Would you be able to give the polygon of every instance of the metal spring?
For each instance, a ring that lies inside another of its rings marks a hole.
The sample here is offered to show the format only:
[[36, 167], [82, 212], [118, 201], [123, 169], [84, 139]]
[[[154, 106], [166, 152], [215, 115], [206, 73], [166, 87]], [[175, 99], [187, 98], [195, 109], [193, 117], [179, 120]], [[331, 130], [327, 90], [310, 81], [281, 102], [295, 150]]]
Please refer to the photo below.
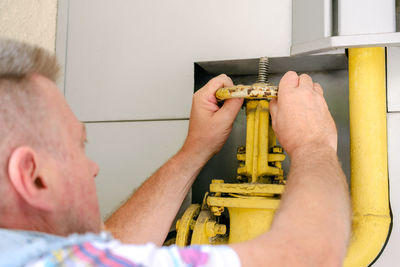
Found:
[[259, 61], [258, 78], [258, 83], [268, 83], [269, 62], [269, 59], [266, 57], [261, 57]]

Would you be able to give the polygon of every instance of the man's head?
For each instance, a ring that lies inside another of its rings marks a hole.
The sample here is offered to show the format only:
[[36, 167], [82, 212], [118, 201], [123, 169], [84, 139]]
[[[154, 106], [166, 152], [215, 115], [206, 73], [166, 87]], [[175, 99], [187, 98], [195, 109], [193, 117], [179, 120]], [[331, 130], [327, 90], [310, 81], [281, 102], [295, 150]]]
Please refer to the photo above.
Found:
[[86, 138], [86, 132], [83, 124], [75, 117], [55, 84], [59, 70], [56, 58], [45, 50], [15, 41], [0, 39], [0, 194], [2, 198], [0, 205], [0, 227], [42, 231], [56, 234], [65, 235], [75, 232], [99, 231], [101, 223], [95, 187], [94, 179], [98, 172], [98, 166], [86, 156], [84, 145]]

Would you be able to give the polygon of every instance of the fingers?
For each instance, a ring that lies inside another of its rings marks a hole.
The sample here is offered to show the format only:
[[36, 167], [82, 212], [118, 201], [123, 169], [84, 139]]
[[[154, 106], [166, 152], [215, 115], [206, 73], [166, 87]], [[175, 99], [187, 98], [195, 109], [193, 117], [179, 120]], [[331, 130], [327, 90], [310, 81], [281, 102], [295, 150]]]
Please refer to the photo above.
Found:
[[269, 104], [269, 109], [271, 117], [271, 120], [273, 128], [273, 130], [276, 123], [276, 121], [278, 110], [278, 103], [276, 98], [275, 98], [271, 100]]
[[285, 88], [294, 88], [298, 86], [299, 84], [299, 78], [295, 71], [288, 71], [282, 78], [280, 82], [279, 87], [281, 89], [283, 88], [285, 91]]
[[299, 78], [299, 88], [300, 86], [305, 88], [312, 89], [314, 85], [312, 79], [309, 75], [305, 74], [301, 74]]
[[319, 83], [314, 83], [313, 89], [318, 93], [322, 95], [323, 95], [323, 89]]
[[319, 94], [323, 95], [323, 89], [319, 83], [313, 83], [312, 79], [309, 75], [305, 74], [301, 74], [298, 78], [298, 82], [296, 86], [295, 85], [296, 78], [297, 74], [291, 71], [288, 71], [282, 78], [279, 88], [294, 87], [301, 87], [301, 88], [313, 90]]
[[231, 122], [235, 119], [242, 105], [244, 100], [243, 98], [238, 98], [240, 99], [229, 99], [224, 102], [223, 106], [219, 109], [218, 113], [218, 117], [219, 116], [223, 117], [225, 121]]
[[277, 100], [275, 97], [273, 100], [272, 98], [269, 104], [269, 108], [270, 112], [272, 118], [274, 118], [277, 112], [278, 106]]

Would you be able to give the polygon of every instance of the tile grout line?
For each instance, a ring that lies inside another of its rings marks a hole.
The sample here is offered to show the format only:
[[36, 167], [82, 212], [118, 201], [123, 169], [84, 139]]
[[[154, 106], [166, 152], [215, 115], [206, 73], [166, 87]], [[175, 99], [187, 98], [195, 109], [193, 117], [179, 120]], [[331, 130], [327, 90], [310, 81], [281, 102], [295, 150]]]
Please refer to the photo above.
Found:
[[151, 122], [168, 121], [185, 121], [190, 119], [188, 118], [168, 118], [164, 119], [151, 119], [133, 120], [115, 120], [91, 121], [81, 121], [84, 123], [116, 123], [133, 122]]

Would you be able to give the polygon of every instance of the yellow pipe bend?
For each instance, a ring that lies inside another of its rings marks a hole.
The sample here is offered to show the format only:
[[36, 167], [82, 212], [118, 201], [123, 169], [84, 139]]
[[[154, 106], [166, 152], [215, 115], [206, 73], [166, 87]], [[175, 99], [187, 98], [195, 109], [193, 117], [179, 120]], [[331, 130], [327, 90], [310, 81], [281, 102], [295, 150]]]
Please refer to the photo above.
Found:
[[385, 74], [385, 48], [381, 47], [373, 48], [352, 48], [348, 49], [349, 61], [349, 102], [350, 124], [350, 147], [351, 169], [351, 194], [353, 214], [352, 234], [348, 251], [344, 264], [345, 267], [359, 267], [368, 266], [377, 256], [382, 249], [387, 238], [391, 221], [389, 206], [387, 155], [386, 97]]

